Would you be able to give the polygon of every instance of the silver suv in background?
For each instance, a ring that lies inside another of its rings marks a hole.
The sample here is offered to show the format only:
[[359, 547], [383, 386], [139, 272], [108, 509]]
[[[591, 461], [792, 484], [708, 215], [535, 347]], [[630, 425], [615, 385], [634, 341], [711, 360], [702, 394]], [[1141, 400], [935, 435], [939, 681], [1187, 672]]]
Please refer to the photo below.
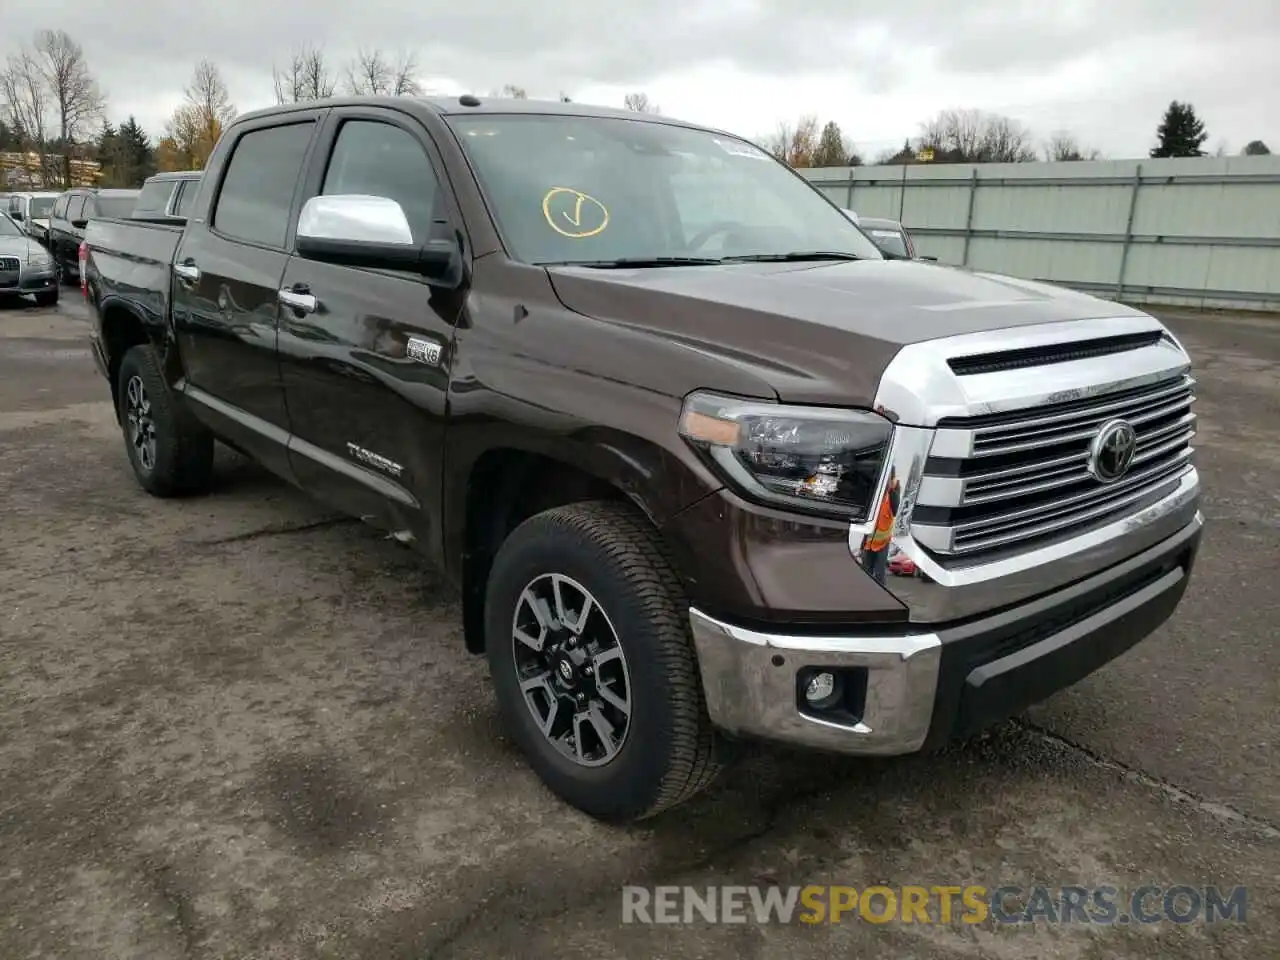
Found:
[[844, 213], [865, 233], [887, 259], [905, 259], [936, 260], [936, 257], [918, 255], [911, 233], [899, 221], [886, 218], [861, 217], [852, 210], [845, 209]]

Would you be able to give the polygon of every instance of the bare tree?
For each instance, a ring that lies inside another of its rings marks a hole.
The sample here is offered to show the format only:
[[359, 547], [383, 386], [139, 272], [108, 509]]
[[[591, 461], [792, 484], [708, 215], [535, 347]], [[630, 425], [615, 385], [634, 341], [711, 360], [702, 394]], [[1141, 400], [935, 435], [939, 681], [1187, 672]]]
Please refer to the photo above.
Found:
[[795, 168], [812, 167], [820, 144], [819, 129], [819, 122], [816, 115], [804, 115], [793, 125], [787, 122], [780, 122], [774, 136], [766, 141], [765, 146], [773, 156]]
[[158, 161], [162, 169], [199, 169], [203, 167], [226, 126], [236, 117], [237, 111], [230, 101], [230, 95], [218, 69], [212, 61], [202, 60], [197, 65], [193, 73], [191, 84], [184, 90], [185, 103], [178, 107], [167, 124], [166, 135], [157, 147]]
[[1073, 161], [1096, 160], [1101, 158], [1100, 152], [1092, 148], [1083, 148], [1075, 136], [1067, 131], [1059, 131], [1051, 136], [1044, 144], [1044, 152], [1047, 161]]
[[275, 92], [278, 103], [284, 103], [327, 99], [334, 95], [337, 84], [323, 52], [322, 48], [305, 44], [291, 55], [288, 65], [283, 70], [273, 70]]
[[627, 93], [624, 97], [624, 107], [629, 110], [636, 112], [658, 114], [662, 113], [659, 106], [651, 101], [647, 94], [642, 92]]
[[513, 99], [528, 99], [528, 94], [526, 88], [511, 84], [507, 84], [502, 88], [501, 95], [503, 97]]
[[[83, 49], [65, 30], [40, 30], [35, 33], [33, 47], [22, 46], [8, 57], [0, 77], [0, 105], [23, 150], [37, 154], [42, 186], [71, 185], [72, 160], [76, 145], [91, 139], [103, 115], [103, 97], [88, 68]], [[62, 154], [60, 163], [53, 160], [54, 145]]]
[[418, 63], [415, 55], [410, 52], [404, 52], [394, 59], [377, 47], [367, 51], [361, 49], [347, 68], [347, 91], [354, 95], [383, 96], [420, 96], [423, 91], [418, 76]]
[[82, 47], [64, 30], [40, 30], [35, 37], [36, 59], [56, 113], [57, 130], [62, 144], [63, 160], [63, 184], [70, 186], [73, 146], [83, 138], [89, 137], [103, 117], [104, 100], [96, 82], [89, 71]]
[[42, 186], [49, 185], [51, 174], [48, 147], [48, 133], [52, 125], [50, 105], [51, 99], [37, 61], [30, 51], [23, 48], [8, 56], [4, 70], [0, 75], [0, 93], [8, 124], [12, 129], [23, 152], [34, 152], [38, 156]]
[[933, 151], [934, 162], [1026, 162], [1035, 160], [1037, 156], [1031, 144], [1030, 132], [1016, 120], [972, 109], [948, 109], [922, 125], [919, 147]]

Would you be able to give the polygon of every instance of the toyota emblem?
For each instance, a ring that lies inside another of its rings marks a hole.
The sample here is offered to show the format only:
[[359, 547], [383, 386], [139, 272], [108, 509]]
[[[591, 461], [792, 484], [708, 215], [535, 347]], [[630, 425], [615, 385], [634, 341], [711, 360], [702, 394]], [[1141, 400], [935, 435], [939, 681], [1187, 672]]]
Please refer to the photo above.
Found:
[[1113, 420], [1103, 424], [1090, 445], [1088, 464], [1088, 470], [1093, 477], [1103, 483], [1112, 483], [1122, 478], [1129, 470], [1134, 460], [1137, 446], [1137, 435], [1132, 425], [1125, 420]]

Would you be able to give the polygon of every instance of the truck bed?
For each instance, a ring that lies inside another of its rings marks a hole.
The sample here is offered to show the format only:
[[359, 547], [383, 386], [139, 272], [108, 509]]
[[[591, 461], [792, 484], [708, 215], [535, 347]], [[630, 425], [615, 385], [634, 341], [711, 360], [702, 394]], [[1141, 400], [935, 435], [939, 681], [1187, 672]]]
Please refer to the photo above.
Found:
[[91, 301], [106, 309], [113, 298], [128, 301], [141, 316], [162, 324], [167, 315], [172, 277], [171, 271], [173, 258], [182, 235], [183, 225], [172, 221], [148, 220], [93, 219], [87, 226], [85, 236], [87, 255], [84, 269], [87, 294]]

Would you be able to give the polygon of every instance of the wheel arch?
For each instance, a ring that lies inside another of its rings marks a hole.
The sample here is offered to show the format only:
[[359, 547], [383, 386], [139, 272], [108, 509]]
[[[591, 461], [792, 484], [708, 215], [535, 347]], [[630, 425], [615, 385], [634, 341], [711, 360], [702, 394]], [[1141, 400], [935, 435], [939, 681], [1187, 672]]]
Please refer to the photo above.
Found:
[[716, 488], [671, 454], [644, 439], [596, 431], [593, 440], [553, 445], [529, 436], [518, 442], [510, 437], [467, 458], [456, 482], [446, 490], [446, 498], [454, 499], [445, 516], [458, 518], [453, 529], [446, 531], [446, 561], [462, 588], [465, 645], [471, 653], [484, 652], [484, 600], [489, 571], [502, 542], [523, 521], [540, 512], [573, 503], [606, 499], [630, 505], [659, 535], [664, 518]]
[[128, 350], [136, 346], [150, 344], [156, 348], [162, 360], [164, 356], [162, 329], [147, 321], [139, 309], [128, 301], [117, 297], [105, 298], [99, 307], [102, 344], [108, 371], [108, 377], [113, 406], [119, 419], [118, 381], [121, 361]]

